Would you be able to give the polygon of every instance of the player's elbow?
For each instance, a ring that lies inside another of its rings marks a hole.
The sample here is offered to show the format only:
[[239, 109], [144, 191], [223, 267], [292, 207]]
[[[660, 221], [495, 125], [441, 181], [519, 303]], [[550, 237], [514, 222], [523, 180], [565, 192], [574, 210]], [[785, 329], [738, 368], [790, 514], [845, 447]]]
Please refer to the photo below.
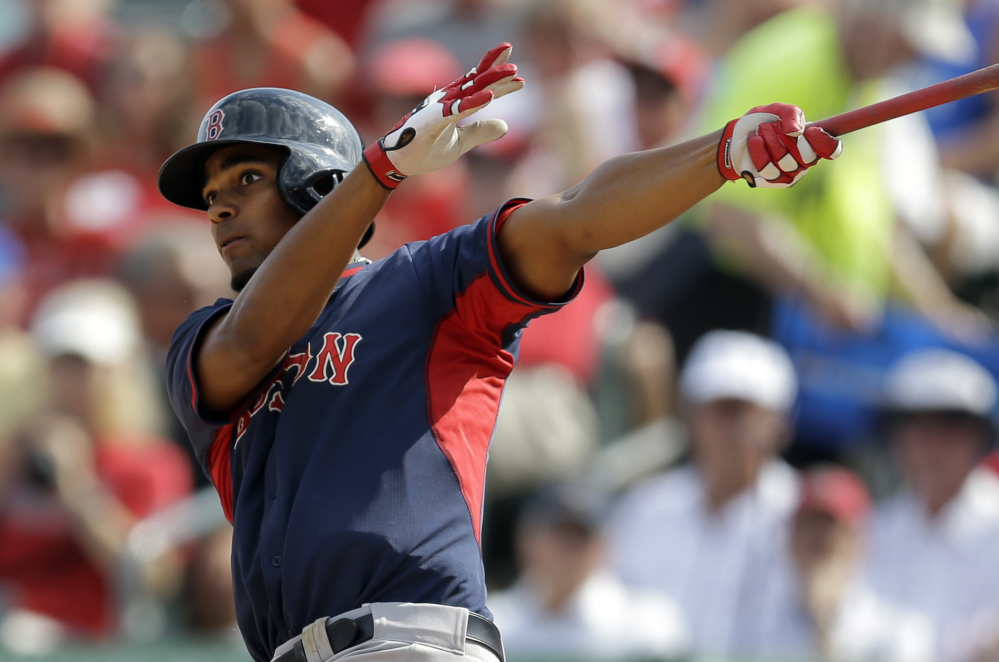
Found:
[[241, 342], [232, 342], [225, 348], [226, 360], [234, 374], [238, 374], [245, 380], [256, 380], [254, 384], [268, 374], [281, 359], [288, 348], [284, 346], [279, 347], [260, 342], [246, 340]]
[[559, 204], [553, 199], [545, 199], [516, 210], [501, 228], [498, 238], [498, 242], [501, 258], [514, 285], [527, 295], [539, 300], [553, 300], [562, 296], [571, 286], [579, 267], [583, 265], [574, 254], [575, 249], [570, 234], [561, 225], [555, 210]]
[[570, 197], [564, 197], [553, 209], [544, 234], [547, 254], [553, 259], [562, 263], [573, 272], [594, 257], [603, 247], [602, 231], [598, 224], [591, 222], [587, 215], [586, 202]]
[[225, 395], [220, 399], [227, 401], [253, 389], [269, 374], [281, 359], [289, 347], [279, 346], [256, 334], [246, 334], [223, 323], [211, 331], [198, 351], [198, 363], [202, 370], [201, 379], [216, 382], [219, 388], [213, 390]]

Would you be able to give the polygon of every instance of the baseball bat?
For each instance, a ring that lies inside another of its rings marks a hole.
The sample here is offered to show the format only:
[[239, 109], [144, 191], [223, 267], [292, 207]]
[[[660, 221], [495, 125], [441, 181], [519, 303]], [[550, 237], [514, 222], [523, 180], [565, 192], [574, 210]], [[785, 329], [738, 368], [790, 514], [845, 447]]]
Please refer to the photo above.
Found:
[[999, 89], [999, 63], [964, 75], [877, 103], [818, 121], [810, 124], [821, 128], [834, 136], [841, 136], [892, 119], [993, 90]]

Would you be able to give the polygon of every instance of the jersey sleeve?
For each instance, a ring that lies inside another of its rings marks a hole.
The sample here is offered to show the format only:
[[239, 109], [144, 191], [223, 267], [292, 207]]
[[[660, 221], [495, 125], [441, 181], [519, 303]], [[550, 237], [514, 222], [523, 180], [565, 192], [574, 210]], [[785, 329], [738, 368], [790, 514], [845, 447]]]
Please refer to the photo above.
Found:
[[525, 199], [515, 199], [505, 203], [494, 213], [427, 241], [408, 245], [413, 265], [435, 319], [456, 310], [474, 314], [478, 326], [501, 332], [512, 326], [522, 326], [535, 317], [556, 311], [574, 299], [583, 286], [584, 277], [582, 268], [567, 294], [556, 301], [540, 301], [521, 291], [511, 279], [499, 253], [497, 235], [503, 224], [516, 209], [530, 202]]
[[194, 375], [193, 365], [194, 351], [201, 339], [203, 330], [214, 320], [227, 312], [232, 304], [231, 300], [219, 299], [215, 304], [197, 311], [188, 317], [175, 332], [167, 356], [166, 374], [168, 394], [172, 406], [188, 435], [200, 465], [218, 486], [210, 455], [213, 443], [221, 430], [233, 421], [213, 416], [203, 410]]

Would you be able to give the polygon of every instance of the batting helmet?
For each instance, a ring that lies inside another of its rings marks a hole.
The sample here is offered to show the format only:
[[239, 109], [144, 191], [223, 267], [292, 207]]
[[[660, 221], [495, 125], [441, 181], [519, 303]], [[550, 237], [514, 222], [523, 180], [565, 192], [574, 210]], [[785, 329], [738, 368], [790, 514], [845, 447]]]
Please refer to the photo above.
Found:
[[[300, 92], [276, 88], [252, 88], [230, 94], [215, 104], [202, 120], [195, 143], [176, 152], [159, 168], [158, 189], [167, 200], [188, 208], [208, 210], [202, 192], [205, 162], [216, 149], [234, 144], [266, 144], [283, 148], [286, 153], [279, 167], [278, 188], [285, 201], [303, 216], [310, 210], [362, 160], [363, 144], [357, 130], [347, 118], [333, 106]], [[367, 242], [373, 231], [373, 224], [364, 235], [360, 247]]]

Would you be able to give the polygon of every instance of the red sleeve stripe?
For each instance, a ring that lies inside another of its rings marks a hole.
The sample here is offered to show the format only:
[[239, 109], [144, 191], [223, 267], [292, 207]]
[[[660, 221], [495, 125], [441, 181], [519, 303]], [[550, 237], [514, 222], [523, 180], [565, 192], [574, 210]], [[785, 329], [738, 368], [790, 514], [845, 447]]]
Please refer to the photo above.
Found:
[[231, 453], [233, 424], [229, 424], [216, 429], [209, 453], [209, 463], [212, 481], [219, 495], [224, 513], [228, 521], [232, 524], [234, 514], [231, 469]]
[[454, 471], [469, 512], [476, 540], [481, 544], [481, 522], [487, 453], [497, 417], [503, 385], [514, 364], [514, 356], [501, 346], [500, 330], [538, 312], [511, 301], [499, 292], [484, 271], [473, 280], [466, 290], [456, 296], [455, 307], [437, 323], [432, 340], [425, 370], [425, 380], [431, 430], [439, 447]]
[[520, 304], [538, 307], [545, 307], [544, 304], [539, 304], [531, 301], [521, 295], [508, 279], [502, 266], [497, 253], [496, 238], [500, 229], [511, 213], [529, 201], [525, 199], [516, 199], [504, 203], [493, 215], [489, 222], [488, 253], [491, 268], [501, 287], [503, 294]]

